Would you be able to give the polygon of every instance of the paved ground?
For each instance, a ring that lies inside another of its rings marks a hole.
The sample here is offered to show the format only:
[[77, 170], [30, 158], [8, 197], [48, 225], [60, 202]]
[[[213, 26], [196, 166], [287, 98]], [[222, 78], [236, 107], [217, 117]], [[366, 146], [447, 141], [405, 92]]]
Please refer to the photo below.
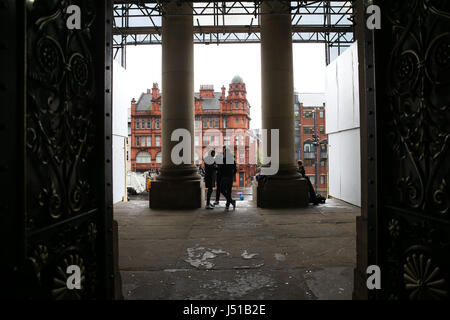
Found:
[[[252, 188], [250, 187], [244, 187], [246, 188], [235, 189], [234, 188], [232, 192], [232, 196], [235, 200], [240, 198], [240, 194], [242, 193], [244, 197], [244, 200], [252, 200]], [[130, 201], [139, 200], [148, 200], [149, 196], [149, 193], [145, 191], [139, 194], [133, 195], [129, 195], [128, 197]], [[215, 200], [216, 191], [214, 190], [212, 197], [213, 201]]]
[[355, 217], [360, 214], [359, 208], [334, 200], [328, 200], [326, 204], [299, 210], [272, 210], [256, 208], [251, 200], [238, 201], [237, 211], [224, 212], [224, 201], [213, 210], [172, 211], [150, 210], [146, 201], [133, 201], [115, 205], [115, 217], [119, 224], [119, 261], [125, 299], [351, 299], [356, 250], [355, 237]]

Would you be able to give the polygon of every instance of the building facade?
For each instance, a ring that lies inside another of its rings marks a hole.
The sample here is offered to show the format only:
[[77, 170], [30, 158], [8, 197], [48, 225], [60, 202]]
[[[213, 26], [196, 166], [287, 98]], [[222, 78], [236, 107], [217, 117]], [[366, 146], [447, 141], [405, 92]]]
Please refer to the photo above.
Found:
[[[250, 105], [247, 99], [246, 86], [241, 77], [235, 76], [230, 84], [227, 93], [225, 87], [221, 87], [221, 92], [215, 92], [213, 85], [201, 85], [199, 92], [194, 93], [195, 105], [195, 111], [194, 162], [198, 165], [202, 165], [205, 153], [214, 148], [219, 153], [224, 145], [228, 146], [235, 153], [238, 170], [234, 184], [235, 187], [244, 187], [250, 184], [251, 178], [255, 175], [256, 165], [257, 142], [248, 134], [250, 126]], [[163, 106], [160, 90], [158, 84], [154, 83], [152, 89], [148, 89], [146, 93], [142, 93], [138, 101], [132, 100], [131, 105], [131, 171], [146, 171], [157, 172], [161, 166], [161, 113]]]
[[126, 142], [126, 171], [127, 173], [131, 171], [131, 137], [132, 133], [131, 126], [131, 107], [129, 107], [127, 112], [128, 118], [128, 136]]
[[328, 196], [328, 137], [325, 130], [326, 117], [325, 106], [325, 95], [321, 93], [295, 93], [295, 103], [294, 107], [295, 115], [295, 140], [296, 158], [302, 160], [305, 168], [306, 174], [310, 179], [316, 191], [324, 196]]

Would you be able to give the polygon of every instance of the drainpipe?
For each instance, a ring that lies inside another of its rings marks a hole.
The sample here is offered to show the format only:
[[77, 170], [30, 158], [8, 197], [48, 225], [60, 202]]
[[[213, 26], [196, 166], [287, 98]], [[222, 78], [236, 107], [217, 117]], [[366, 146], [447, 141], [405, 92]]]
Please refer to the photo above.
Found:
[[127, 137], [124, 137], [124, 153], [125, 171], [124, 169], [125, 175], [125, 193], [123, 198], [123, 202], [128, 202], [127, 187], [127, 149]]
[[320, 148], [319, 141], [317, 134], [317, 118], [316, 114], [317, 112], [317, 108], [315, 108], [313, 113], [314, 117], [314, 130], [315, 150], [315, 192], [318, 193], [318, 163], [319, 165], [320, 161], [318, 161], [318, 156], [320, 156], [320, 152], [317, 150]]

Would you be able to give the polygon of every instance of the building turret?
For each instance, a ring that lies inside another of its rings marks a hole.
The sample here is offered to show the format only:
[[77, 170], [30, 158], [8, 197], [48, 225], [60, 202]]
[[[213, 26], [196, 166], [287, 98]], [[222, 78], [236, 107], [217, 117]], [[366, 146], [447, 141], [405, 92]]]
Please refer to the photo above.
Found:
[[229, 86], [229, 94], [228, 99], [246, 99], [246, 86], [243, 80], [243, 78], [238, 75], [237, 75], [233, 77], [233, 78], [230, 85]]

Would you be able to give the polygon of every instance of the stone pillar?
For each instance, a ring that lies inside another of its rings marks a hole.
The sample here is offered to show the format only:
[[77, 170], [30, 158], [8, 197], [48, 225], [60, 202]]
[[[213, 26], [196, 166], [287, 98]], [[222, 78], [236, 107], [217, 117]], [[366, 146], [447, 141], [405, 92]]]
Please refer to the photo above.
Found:
[[[277, 174], [268, 177], [268, 181], [263, 184], [258, 185], [257, 202], [259, 207], [302, 207], [308, 205], [307, 188], [306, 180], [300, 177], [295, 161], [294, 134], [294, 98], [292, 38], [290, 8], [283, 2], [263, 2], [261, 6], [261, 50], [262, 94], [262, 129], [279, 129], [279, 154], [280, 166]], [[269, 151], [271, 142], [269, 138]]]
[[[193, 24], [192, 9], [188, 3], [182, 2], [178, 4], [174, 1], [163, 5], [165, 13], [162, 19], [162, 122], [161, 126], [162, 132], [162, 165], [157, 178], [151, 185], [150, 192], [150, 207], [166, 209], [188, 209], [201, 207], [201, 179], [193, 162], [194, 154], [194, 120], [195, 116], [194, 103], [194, 69]], [[171, 135], [173, 131], [181, 128], [187, 129], [191, 134], [191, 163], [178, 165], [174, 164], [171, 159], [171, 150], [178, 142], [171, 141]]]

